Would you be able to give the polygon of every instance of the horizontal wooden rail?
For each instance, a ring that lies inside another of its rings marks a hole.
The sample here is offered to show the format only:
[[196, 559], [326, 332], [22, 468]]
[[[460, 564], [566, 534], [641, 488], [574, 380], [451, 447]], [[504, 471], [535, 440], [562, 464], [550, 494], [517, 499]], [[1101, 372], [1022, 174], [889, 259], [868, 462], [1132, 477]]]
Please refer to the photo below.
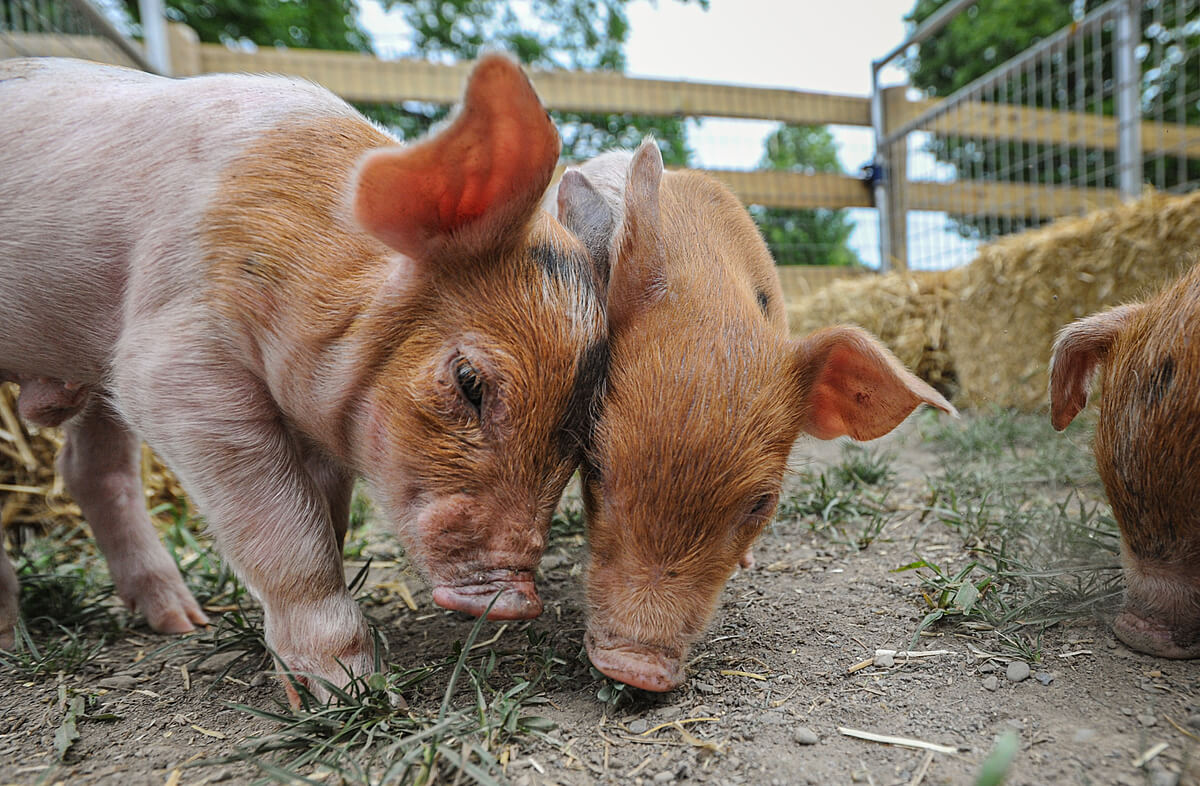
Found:
[[[610, 72], [531, 71], [531, 79], [547, 108], [568, 112], [623, 113], [664, 116], [715, 116], [769, 120], [801, 125], [869, 125], [869, 101], [863, 97], [766, 88], [634, 78]], [[350, 101], [384, 103], [411, 100], [446, 104], [458, 101], [470, 63], [446, 65], [410, 59], [382, 60], [366, 54], [296, 49], [239, 51], [214, 44], [200, 44], [203, 71], [266, 71], [300, 76], [321, 84]]]
[[[636, 78], [608, 72], [532, 71], [532, 79], [546, 106], [559, 111], [700, 117], [709, 116], [770, 120], [799, 125], [870, 125], [869, 98], [793, 90]], [[263, 72], [291, 74], [317, 82], [350, 101], [370, 103], [413, 101], [448, 104], [458, 100], [470, 64], [440, 64], [411, 59], [385, 60], [364, 53], [264, 48], [253, 51], [234, 50], [221, 45], [199, 43], [172, 24], [172, 57], [178, 76], [211, 72]], [[1116, 150], [1118, 122], [1112, 117], [974, 101], [932, 112], [941, 102], [936, 100], [889, 101], [887, 128], [900, 129], [920, 119], [911, 129], [941, 134]], [[128, 61], [108, 42], [87, 36], [5, 33], [0, 40], [0, 56], [15, 56], [29, 53], [83, 57], [126, 65]], [[1143, 122], [1142, 149], [1200, 158], [1200, 126]]]

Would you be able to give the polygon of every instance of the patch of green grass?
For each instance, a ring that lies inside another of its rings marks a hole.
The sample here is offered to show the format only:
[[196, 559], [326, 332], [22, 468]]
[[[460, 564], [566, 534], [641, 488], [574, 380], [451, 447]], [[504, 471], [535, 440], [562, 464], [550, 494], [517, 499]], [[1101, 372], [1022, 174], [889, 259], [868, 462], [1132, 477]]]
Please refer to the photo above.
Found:
[[895, 458], [894, 454], [879, 450], [877, 447], [848, 443], [842, 445], [842, 461], [832, 468], [833, 476], [845, 487], [884, 486], [892, 482], [895, 476], [893, 465]]
[[[505, 781], [498, 754], [513, 738], [524, 737], [561, 745], [547, 735], [556, 725], [538, 712], [548, 701], [540, 689], [561, 661], [541, 640], [533, 642], [542, 655], [531, 660], [531, 674], [515, 679], [501, 665], [501, 656], [493, 649], [475, 645], [486, 622], [481, 618], [448, 658], [412, 669], [397, 669], [351, 680], [345, 688], [323, 683], [334, 697], [328, 705], [317, 702], [300, 685], [303, 707], [298, 710], [267, 711], [237, 704], [237, 710], [280, 724], [276, 732], [242, 742], [231, 757], [199, 764], [246, 762], [256, 766], [265, 777], [281, 783], [314, 782], [332, 773], [349, 783], [378, 784], [471, 782], [497, 785]], [[440, 676], [446, 683], [436, 706], [406, 706], [404, 696], [417, 700], [422, 688]]]
[[50, 630], [43, 626], [35, 633], [31, 633], [24, 620], [19, 620], [14, 631], [16, 640], [12, 650], [0, 650], [0, 666], [30, 679], [44, 678], [58, 673], [73, 674], [82, 669], [85, 665], [98, 656], [106, 643], [106, 638], [80, 628], [58, 626], [56, 630]]
[[964, 426], [952, 430], [936, 424], [926, 436], [945, 457], [942, 472], [930, 480], [931, 496], [921, 518], [927, 523], [942, 524], [961, 538], [963, 552], [937, 558], [917, 553], [917, 560], [896, 570], [915, 571], [928, 609], [912, 639], [938, 621], [955, 620], [978, 630], [992, 630], [1003, 647], [1031, 660], [1040, 657], [1041, 632], [1051, 626], [1078, 617], [1104, 616], [1119, 599], [1122, 586], [1119, 561], [1119, 534], [1096, 479], [1089, 446], [1090, 424], [1082, 423], [1073, 434], [1055, 434], [1041, 416], [1003, 412], [968, 418]]
[[801, 473], [802, 489], [783, 496], [777, 510], [776, 521], [800, 519], [813, 531], [825, 533], [832, 541], [860, 550], [866, 548], [881, 536], [886, 526], [895, 518], [895, 509], [888, 501], [895, 475], [893, 467], [895, 456], [871, 447], [845, 444], [841, 462], [820, 473]]
[[81, 526], [25, 541], [15, 566], [20, 588], [21, 619], [15, 630], [16, 641], [11, 652], [0, 651], [0, 665], [31, 678], [57, 673], [76, 673], [98, 655], [106, 642], [121, 626], [111, 599], [115, 593], [101, 558], [88, 538], [83, 537]]
[[235, 605], [246, 599], [247, 593], [231, 568], [216, 552], [210, 537], [203, 533], [203, 523], [200, 518], [192, 515], [184, 502], [179, 506], [161, 506], [150, 512], [160, 518], [165, 515], [169, 517], [169, 523], [160, 529], [165, 547], [179, 569], [190, 591], [200, 604], [214, 606]]
[[1004, 410], [994, 410], [955, 421], [947, 418], [927, 418], [917, 420], [924, 440], [942, 455], [945, 470], [953, 472], [960, 481], [977, 474], [986, 477], [1002, 476], [1007, 485], [1034, 484], [1054, 486], [1099, 486], [1090, 448], [1094, 426], [1094, 417], [1085, 412], [1061, 433], [1053, 431], [1047, 414], [1033, 414]]
[[548, 538], [548, 543], [552, 544], [566, 542], [573, 545], [582, 544], [586, 529], [586, 521], [581, 500], [577, 498], [566, 497], [560, 503], [559, 507], [552, 516]]

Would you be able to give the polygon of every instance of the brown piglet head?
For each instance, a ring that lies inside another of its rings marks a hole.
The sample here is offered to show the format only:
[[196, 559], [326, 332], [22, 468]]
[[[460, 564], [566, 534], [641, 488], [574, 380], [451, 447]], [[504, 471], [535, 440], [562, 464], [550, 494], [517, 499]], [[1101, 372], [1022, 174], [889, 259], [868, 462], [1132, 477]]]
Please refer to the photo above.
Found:
[[696, 173], [664, 173], [659, 149], [649, 140], [633, 154], [607, 154], [564, 176], [557, 193], [558, 216], [602, 262], [612, 261], [608, 299], [611, 359], [603, 403], [582, 468], [589, 543], [587, 649], [594, 666], [612, 678], [651, 691], [667, 691], [682, 683], [688, 651], [708, 626], [725, 583], [774, 514], [789, 453], [801, 430], [827, 440], [844, 434], [867, 440], [886, 434], [923, 401], [949, 412], [953, 409], [940, 395], [909, 373], [880, 344], [860, 329], [836, 326], [793, 341], [787, 334], [782, 293], [771, 257], [747, 212], [726, 188]]
[[526, 77], [510, 59], [494, 54], [483, 58], [471, 73], [460, 110], [443, 129], [413, 146], [373, 151], [359, 165], [353, 201], [354, 217], [364, 229], [398, 253], [360, 327], [370, 337], [357, 364], [375, 371], [357, 397], [354, 441], [357, 460], [385, 514], [396, 523], [411, 559], [430, 579], [436, 604], [497, 619], [533, 618], [542, 610], [533, 582], [555, 504], [580, 458], [582, 440], [607, 360], [607, 333], [599, 275], [581, 243], [538, 206], [558, 158], [559, 137]]
[[1126, 596], [1124, 606], [1112, 624], [1117, 637], [1134, 649], [1168, 658], [1200, 658], [1200, 478], [1197, 474], [1200, 448], [1200, 265], [1145, 304], [1125, 305], [1076, 321], [1060, 331], [1053, 350], [1050, 391], [1052, 425], [1062, 431], [1086, 405], [1091, 382], [1098, 372], [1103, 378], [1103, 392], [1093, 446], [1098, 468], [1121, 533]]

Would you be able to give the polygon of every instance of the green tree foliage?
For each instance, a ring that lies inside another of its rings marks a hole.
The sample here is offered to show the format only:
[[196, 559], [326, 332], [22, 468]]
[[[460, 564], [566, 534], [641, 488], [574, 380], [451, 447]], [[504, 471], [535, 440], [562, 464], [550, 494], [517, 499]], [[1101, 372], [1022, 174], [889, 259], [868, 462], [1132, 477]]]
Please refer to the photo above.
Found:
[[[521, 62], [535, 67], [619, 71], [625, 69], [624, 45], [630, 32], [626, 7], [631, 0], [528, 0], [518, 3], [496, 0], [384, 0], [385, 8], [398, 10], [412, 29], [412, 55], [446, 63], [475, 58], [485, 48], [511, 51]], [[359, 0], [165, 0], [170, 18], [190, 25], [204, 42], [282, 46], [372, 52], [371, 40], [358, 23]], [[634, 147], [646, 133], [656, 135], [668, 165], [685, 165], [690, 157], [682, 119], [572, 113], [553, 113], [564, 140], [563, 156], [570, 160], [583, 160], [611, 147]], [[405, 138], [416, 138], [446, 114], [448, 108], [415, 101], [384, 105], [359, 105], [360, 110]], [[137, 0], [123, 0], [131, 16], [137, 20]], [[696, 3], [706, 8], [709, 0], [676, 0]]]
[[[933, 96], [948, 96], [1098, 7], [1103, 0], [980, 0], [919, 46], [916, 55], [904, 61], [913, 84]], [[1048, 184], [1116, 188], [1115, 151], [1083, 150], [1062, 144], [1016, 143], [1004, 140], [984, 140], [935, 135], [928, 148], [939, 160], [953, 164], [962, 179], [1039, 181]], [[999, 90], [983, 90], [975, 100], [1032, 104], [1041, 109], [1115, 114], [1113, 30], [1106, 27], [1099, 36], [1085, 35], [1068, 49], [1069, 64], [1041, 59], [1025, 67]], [[1145, 111], [1160, 102], [1174, 107], [1184, 75], [1200, 69], [1200, 36], [1196, 31], [1197, 10], [1183, 0], [1160, 0], [1144, 5], [1142, 15], [1142, 104]], [[1155, 185], [1165, 188], [1200, 178], [1200, 162], [1183, 162], [1167, 157], [1156, 168], [1162, 173]], [[983, 236], [997, 224], [986, 217], [956, 217], [952, 221], [963, 236]], [[930, 17], [949, 0], [918, 0], [905, 20], [916, 26]], [[1185, 100], [1180, 114], [1172, 110], [1168, 122], [1200, 123], [1200, 103]], [[1036, 169], [1018, 162], [1037, 162]]]
[[[371, 52], [369, 35], [358, 24], [359, 0], [165, 0], [168, 16], [172, 21], [181, 22], [194, 29], [201, 41], [231, 45], [281, 46], [330, 50]], [[133, 19], [140, 22], [137, 0], [124, 0], [125, 8]]]
[[[772, 208], [755, 205], [749, 208], [778, 264], [843, 265], [862, 264], [857, 255], [848, 245], [847, 241], [854, 228], [845, 210], [820, 209], [802, 210]], [[768, 138], [760, 167], [781, 171], [839, 174], [843, 173], [837, 157], [837, 149], [832, 135], [826, 127], [784, 125]]]

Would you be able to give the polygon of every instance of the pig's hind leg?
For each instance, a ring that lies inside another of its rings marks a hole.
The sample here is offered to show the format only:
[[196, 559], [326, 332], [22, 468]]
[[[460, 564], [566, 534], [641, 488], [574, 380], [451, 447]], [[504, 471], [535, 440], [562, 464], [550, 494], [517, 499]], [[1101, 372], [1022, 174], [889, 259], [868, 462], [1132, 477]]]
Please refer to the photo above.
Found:
[[106, 401], [96, 396], [81, 415], [65, 424], [66, 442], [57, 462], [69, 492], [79, 505], [107, 562], [118, 594], [132, 610], [142, 613], [154, 630], [166, 633], [185, 633], [209, 621], [187, 588], [175, 564], [164, 548], [148, 515], [140, 471], [140, 441], [111, 411]]

